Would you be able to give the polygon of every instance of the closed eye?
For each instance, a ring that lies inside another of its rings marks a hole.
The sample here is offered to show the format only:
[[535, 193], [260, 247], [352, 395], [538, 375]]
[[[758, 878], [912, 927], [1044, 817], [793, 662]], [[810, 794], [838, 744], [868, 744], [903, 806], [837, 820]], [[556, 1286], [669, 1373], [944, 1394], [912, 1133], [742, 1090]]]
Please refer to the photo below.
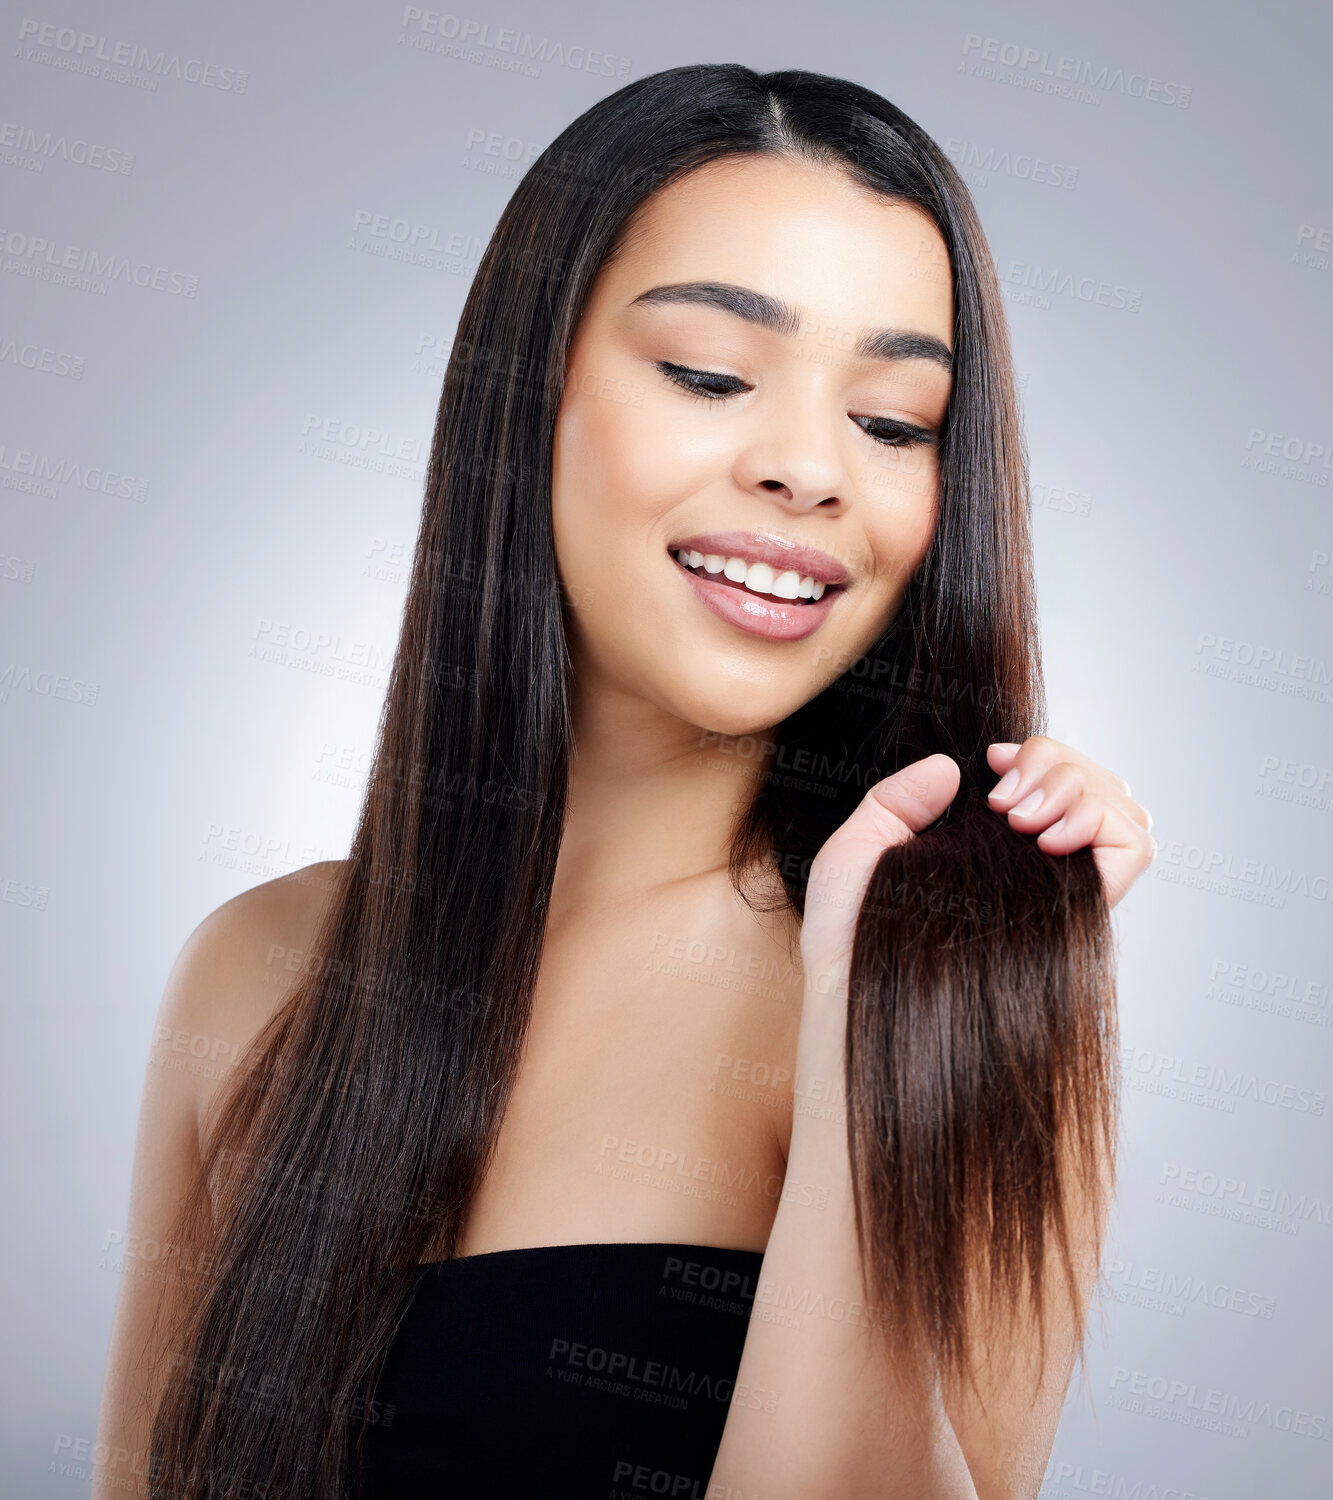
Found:
[[893, 418], [864, 417], [854, 416], [853, 420], [876, 441], [890, 447], [901, 448], [932, 444], [937, 441], [936, 434], [929, 429]]
[[667, 378], [690, 394], [709, 400], [716, 400], [751, 388], [738, 377], [715, 372], [702, 371], [665, 361], [659, 361], [656, 366]]
[[[664, 376], [693, 397], [707, 401], [716, 401], [753, 388], [738, 377], [719, 372], [704, 371], [666, 361], [656, 361], [656, 367]], [[901, 448], [936, 443], [936, 433], [926, 428], [894, 418], [849, 416], [874, 441], [886, 447]]]

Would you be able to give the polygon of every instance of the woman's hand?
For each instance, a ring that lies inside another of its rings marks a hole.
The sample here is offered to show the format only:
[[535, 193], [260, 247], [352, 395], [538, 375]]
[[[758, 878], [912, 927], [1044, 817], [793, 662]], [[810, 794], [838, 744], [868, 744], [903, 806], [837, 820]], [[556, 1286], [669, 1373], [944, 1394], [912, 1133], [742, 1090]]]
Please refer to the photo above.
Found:
[[1005, 773], [989, 795], [989, 806], [1009, 818], [1010, 825], [1021, 833], [1037, 835], [1038, 846], [1050, 854], [1067, 854], [1090, 844], [1101, 874], [1109, 906], [1114, 906], [1153, 861], [1157, 847], [1150, 836], [1151, 814], [1131, 798], [1128, 783], [1064, 743], [1036, 735], [1021, 744], [997, 743], [988, 746], [987, 759], [992, 771]]
[[960, 785], [960, 770], [954, 759], [940, 752], [913, 763], [871, 787], [848, 819], [826, 840], [813, 861], [807, 888], [800, 944], [806, 980], [806, 1012], [810, 1012], [812, 995], [827, 996], [835, 1013], [841, 1013], [856, 923], [869, 879], [885, 848], [902, 843], [933, 823], [951, 803]]
[[[1021, 744], [993, 743], [987, 750], [991, 770], [1004, 774], [989, 797], [989, 805], [1050, 854], [1067, 854], [1090, 844], [1104, 883], [1109, 906], [1114, 906], [1152, 861], [1155, 851], [1149, 812], [1130, 797], [1127, 782], [1070, 747], [1044, 736], [1033, 736]], [[913, 763], [871, 787], [853, 813], [823, 844], [811, 868], [801, 935], [801, 951], [809, 989], [842, 1000], [857, 917], [871, 873], [886, 848], [905, 841], [933, 823], [954, 799], [960, 782], [959, 765], [945, 754], [935, 754]]]

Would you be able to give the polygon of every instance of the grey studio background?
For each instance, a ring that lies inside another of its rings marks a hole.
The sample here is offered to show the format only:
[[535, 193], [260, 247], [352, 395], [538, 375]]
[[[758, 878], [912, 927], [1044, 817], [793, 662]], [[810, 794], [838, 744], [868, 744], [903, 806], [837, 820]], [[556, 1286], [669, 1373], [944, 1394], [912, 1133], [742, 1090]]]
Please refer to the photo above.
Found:
[[690, 61], [805, 67], [865, 82], [905, 109], [948, 149], [973, 190], [1006, 288], [1030, 445], [1051, 731], [1121, 773], [1154, 815], [1158, 860], [1117, 912], [1125, 1081], [1122, 1180], [1087, 1374], [1072, 1385], [1043, 1500], [1316, 1497], [1333, 1493], [1333, 1384], [1327, 1350], [1333, 1222], [1328, 1102], [1333, 1041], [1333, 648], [1333, 420], [1318, 358], [1333, 334], [1333, 203], [1328, 166], [1330, 13], [1310, 3], [1248, 15], [1242, 6], [827, 3], [642, 7], [481, 0], [457, 13], [391, 3], [35, 5], [6, 10], [0, 131], [0, 705], [6, 826], [0, 851], [7, 1118], [3, 1494], [29, 1500], [85, 1495], [123, 1235], [138, 1101], [162, 983], [188, 932], [219, 903], [260, 881], [347, 850], [393, 651], [444, 360], [476, 260], [524, 165], [584, 108], [628, 79]]

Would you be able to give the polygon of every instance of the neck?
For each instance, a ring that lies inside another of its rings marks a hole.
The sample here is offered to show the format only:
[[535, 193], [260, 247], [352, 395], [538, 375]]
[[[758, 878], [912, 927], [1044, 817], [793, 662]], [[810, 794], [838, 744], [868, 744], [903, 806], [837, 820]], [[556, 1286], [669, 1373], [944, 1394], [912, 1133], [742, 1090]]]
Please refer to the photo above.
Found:
[[616, 687], [600, 687], [576, 697], [574, 707], [575, 746], [571, 766], [567, 816], [553, 891], [553, 912], [642, 895], [656, 888], [726, 870], [734, 834], [758, 790], [773, 751], [771, 731], [741, 736], [706, 731]]

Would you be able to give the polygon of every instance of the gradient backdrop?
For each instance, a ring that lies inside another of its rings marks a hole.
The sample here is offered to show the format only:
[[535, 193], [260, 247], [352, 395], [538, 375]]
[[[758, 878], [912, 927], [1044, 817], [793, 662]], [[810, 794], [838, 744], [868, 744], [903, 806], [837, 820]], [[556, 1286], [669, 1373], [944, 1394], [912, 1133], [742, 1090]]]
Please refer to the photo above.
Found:
[[1123, 1176], [1088, 1374], [1072, 1388], [1042, 1500], [1314, 1499], [1333, 1493], [1333, 1385], [1327, 1346], [1333, 1237], [1328, 1068], [1333, 1054], [1333, 515], [1333, 419], [1324, 364], [1333, 328], [1333, 200], [1329, 171], [1331, 12], [1310, 2], [1258, 12], [1203, 4], [820, 4], [614, 6], [481, 0], [458, 14], [382, 1], [215, 6], [20, 2], [4, 19], [0, 135], [0, 701], [5, 827], [0, 852], [8, 1153], [1, 1286], [6, 1344], [2, 1494], [26, 1500], [83, 1496], [119, 1270], [138, 1099], [163, 979], [191, 927], [226, 898], [273, 875], [346, 851], [391, 662], [444, 358], [478, 256], [524, 165], [583, 109], [630, 78], [698, 60], [816, 69], [868, 83], [922, 123], [958, 163], [977, 199], [1009, 301], [1030, 448], [1051, 731], [1123, 774], [1154, 815], [1159, 858], [1118, 912], [1125, 1075]]

